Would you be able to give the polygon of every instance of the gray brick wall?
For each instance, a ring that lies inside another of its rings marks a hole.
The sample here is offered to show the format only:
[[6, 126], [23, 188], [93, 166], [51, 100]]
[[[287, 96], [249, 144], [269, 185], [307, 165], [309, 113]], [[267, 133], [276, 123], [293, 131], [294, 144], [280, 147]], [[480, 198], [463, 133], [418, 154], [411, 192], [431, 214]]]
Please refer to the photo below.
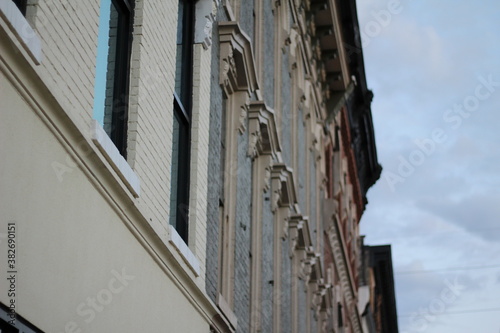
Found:
[[273, 283], [273, 269], [274, 261], [273, 257], [274, 237], [274, 224], [269, 195], [269, 192], [264, 195], [262, 223], [262, 271], [262, 332], [272, 332], [273, 318], [273, 290], [274, 292]]
[[234, 312], [238, 319], [238, 332], [249, 332], [250, 307], [250, 277], [251, 273], [250, 269], [251, 265], [250, 259], [251, 233], [251, 213], [252, 191], [252, 163], [250, 159], [247, 155], [248, 141], [248, 132], [238, 137], [238, 177], [237, 188], [236, 221], [235, 270]]
[[239, 1], [240, 5], [240, 9], [239, 22], [240, 27], [250, 38], [253, 45], [254, 27], [254, 1], [245, 0]]
[[306, 331], [306, 315], [308, 308], [306, 301], [305, 283], [303, 280], [299, 280], [298, 283], [298, 300], [299, 298], [298, 319], [299, 323], [298, 324], [298, 332], [303, 333], [307, 332]]
[[282, 332], [291, 332], [291, 311], [290, 307], [291, 301], [291, 276], [292, 272], [291, 267], [291, 261], [289, 255], [289, 251], [290, 247], [288, 239], [282, 241], [282, 288], [280, 297], [281, 301], [281, 322]]
[[274, 60], [275, 62], [274, 53], [274, 16], [272, 8], [272, 0], [265, 0], [263, 6], [263, 15], [264, 13], [263, 22], [263, 50], [262, 48], [263, 56], [263, 81], [261, 85], [261, 90], [264, 96], [264, 100], [269, 107], [274, 108]]
[[318, 325], [317, 318], [315, 318], [315, 312], [312, 308], [310, 311], [311, 322], [310, 323], [310, 332], [315, 333], [317, 332], [317, 327]]
[[321, 199], [325, 197], [325, 191], [321, 189], [320, 192], [320, 198], [318, 198], [320, 207], [320, 214], [321, 214], [318, 220], [318, 226], [319, 230], [317, 231], [321, 233], [321, 235], [319, 238], [320, 243], [318, 246], [320, 250], [321, 257], [325, 259], [325, 252], [324, 245], [325, 247], [324, 240], [324, 229], [323, 218], [324, 204], [324, 200]]
[[305, 182], [307, 178], [305, 173], [306, 149], [305, 130], [303, 122], [303, 112], [300, 108], [297, 113], [298, 132], [298, 136], [296, 142], [298, 146], [298, 170], [294, 170], [298, 176], [298, 184], [296, 184], [298, 192], [298, 201], [302, 211], [306, 214], [305, 210], [306, 204], [306, 193]]
[[309, 173], [310, 191], [310, 206], [309, 219], [312, 243], [314, 247], [316, 246], [317, 234], [318, 230], [317, 229], [318, 227], [316, 209], [317, 199], [316, 190], [317, 190], [314, 184], [316, 184], [316, 174], [315, 159], [314, 152], [308, 151], [310, 155], [309, 163], [310, 165], [309, 169], [310, 175]]
[[[281, 119], [281, 128], [282, 136], [281, 138], [282, 154], [283, 159], [286, 164], [291, 167], [292, 166], [291, 147], [292, 138], [291, 135], [291, 123], [293, 115], [291, 108], [291, 79], [289, 71], [289, 56], [286, 52], [285, 54], [281, 55], [282, 59], [281, 74], [281, 92], [282, 96], [281, 103], [282, 104], [281, 109], [282, 114]], [[287, 53], [290, 47], [287, 47]]]
[[[209, 157], [208, 164], [208, 175], [218, 175], [220, 170], [222, 169], [220, 155], [220, 146], [222, 125], [223, 99], [222, 89], [219, 84], [219, 57], [220, 51], [217, 22], [223, 21], [228, 21], [224, 10], [221, 5], [217, 13], [217, 21], [213, 26], [212, 39], [211, 88], [210, 111]], [[219, 177], [210, 177], [208, 184], [207, 211], [207, 224], [206, 277], [206, 292], [215, 303], [218, 290], [218, 272], [219, 268], [218, 263], [219, 229], [219, 199], [221, 186]]]

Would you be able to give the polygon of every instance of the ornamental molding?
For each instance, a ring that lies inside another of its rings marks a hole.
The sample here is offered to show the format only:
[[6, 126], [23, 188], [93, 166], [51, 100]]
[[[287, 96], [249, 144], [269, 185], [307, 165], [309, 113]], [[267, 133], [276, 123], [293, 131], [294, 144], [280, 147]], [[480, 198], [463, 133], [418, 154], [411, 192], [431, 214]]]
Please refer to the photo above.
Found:
[[229, 22], [219, 22], [218, 24], [220, 47], [220, 75], [219, 82], [227, 97], [228, 96], [238, 91], [245, 91], [249, 94], [258, 89], [258, 84], [253, 53], [250, 39], [241, 29], [237, 22], [231, 21]]
[[[312, 244], [309, 225], [308, 217], [305, 217], [299, 214], [295, 214], [290, 216], [288, 220], [290, 241], [290, 257], [297, 256], [301, 265], [302, 270], [305, 274], [306, 267], [307, 252], [312, 252]], [[305, 277], [304, 273], [301, 277]]]
[[315, 313], [322, 328], [322, 332], [326, 332], [327, 330], [329, 319], [332, 314], [333, 303], [332, 300], [332, 285], [320, 285], [318, 294], [319, 301], [315, 309]]
[[323, 274], [322, 261], [319, 253], [313, 252], [308, 252], [309, 264], [310, 262], [311, 268], [311, 272], [309, 276], [309, 281], [310, 283], [323, 284]]
[[219, 5], [219, 0], [199, 0], [196, 2], [195, 15], [195, 22], [194, 43], [201, 43], [204, 49], [208, 50], [212, 43], [212, 31], [213, 25], [216, 19], [217, 9]]
[[294, 205], [297, 203], [297, 200], [293, 175], [293, 170], [282, 163], [277, 163], [272, 166], [271, 174], [273, 194], [272, 201], [272, 207], [273, 213], [279, 208], [287, 208], [292, 210]]
[[[327, 232], [332, 251], [333, 261], [339, 276], [340, 282], [340, 287], [342, 290], [347, 304], [356, 304], [356, 290], [352, 274], [349, 267], [349, 262], [345, 252], [344, 245], [341, 234], [341, 229], [339, 225], [338, 206], [339, 206], [337, 201], [332, 199], [327, 199], [325, 203], [325, 210], [324, 215], [327, 220], [327, 225], [325, 228]], [[349, 311], [351, 321], [354, 327], [354, 333], [362, 333], [359, 313], [356, 306], [354, 311]]]
[[277, 156], [277, 153], [281, 151], [275, 120], [274, 111], [266, 106], [263, 101], [252, 101], [248, 106], [248, 116], [249, 138], [248, 156], [254, 159], [261, 155], [271, 155], [274, 160]]

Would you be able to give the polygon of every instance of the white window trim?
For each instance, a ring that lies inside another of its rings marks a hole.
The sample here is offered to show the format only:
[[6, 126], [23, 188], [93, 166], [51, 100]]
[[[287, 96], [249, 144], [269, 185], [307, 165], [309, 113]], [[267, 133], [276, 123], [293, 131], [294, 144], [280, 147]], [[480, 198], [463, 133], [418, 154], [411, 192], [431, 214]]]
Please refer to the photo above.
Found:
[[119, 152], [118, 150], [107, 134], [98, 122], [97, 120], [93, 119], [91, 125], [91, 130], [92, 140], [110, 163], [128, 188], [137, 199], [140, 195], [140, 181], [138, 177], [127, 162]]
[[180, 236], [172, 225], [169, 225], [169, 241], [175, 248], [180, 255], [196, 276], [196, 277], [200, 276], [200, 264], [195, 256], [188, 246]]
[[26, 51], [36, 65], [40, 65], [42, 58], [42, 52], [41, 41], [38, 36], [29, 23], [16, 6], [12, 0], [0, 0], [0, 15], [2, 19], [6, 21], [16, 40], [12, 40], [19, 49], [21, 45]]

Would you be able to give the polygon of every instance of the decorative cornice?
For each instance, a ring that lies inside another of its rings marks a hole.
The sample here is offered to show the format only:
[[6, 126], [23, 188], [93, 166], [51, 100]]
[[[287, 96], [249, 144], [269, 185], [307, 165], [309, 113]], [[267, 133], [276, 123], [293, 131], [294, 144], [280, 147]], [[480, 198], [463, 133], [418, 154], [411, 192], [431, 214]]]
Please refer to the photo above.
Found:
[[212, 28], [215, 21], [217, 10], [219, 4], [219, 0], [198, 0], [196, 4], [195, 19], [195, 38], [194, 36], [195, 43], [201, 43], [204, 49], [208, 50], [212, 43]]
[[320, 254], [314, 252], [313, 246], [308, 246], [303, 252], [302, 260], [301, 264], [302, 272], [301, 272], [304, 279], [307, 282], [309, 290], [313, 293], [317, 291], [319, 284], [323, 284], [323, 273], [322, 271]]
[[309, 282], [323, 283], [323, 276], [322, 261], [319, 253], [312, 252], [308, 252], [308, 257], [311, 264], [311, 272], [309, 280]]
[[273, 192], [272, 204], [272, 208], [273, 212], [280, 207], [286, 207], [292, 209], [297, 202], [296, 192], [293, 177], [293, 170], [282, 163], [272, 165], [271, 175]]
[[320, 295], [320, 301], [317, 308], [317, 315], [319, 319], [320, 324], [323, 329], [323, 332], [325, 332], [327, 328], [328, 324], [328, 320], [332, 313], [333, 302], [332, 301], [332, 289], [333, 289], [331, 285], [319, 285]]
[[255, 63], [250, 39], [240, 28], [238, 22], [219, 22], [218, 27], [219, 31], [220, 49], [220, 68], [221, 70], [219, 82], [226, 94], [229, 95], [237, 91], [246, 91], [250, 93], [258, 89], [258, 81], [255, 68]]
[[304, 222], [301, 215], [293, 215], [289, 217], [288, 222], [289, 229], [290, 245], [290, 256], [292, 256], [297, 244], [298, 240], [299, 230], [301, 230], [303, 227]]
[[248, 155], [253, 159], [260, 155], [271, 155], [275, 159], [277, 152], [281, 151], [278, 134], [277, 135], [276, 124], [273, 110], [267, 107], [263, 101], [254, 101], [249, 104], [248, 108], [249, 140]]
[[313, 251], [310, 233], [308, 218], [298, 214], [290, 216], [289, 221], [290, 249], [290, 257], [297, 257], [298, 259], [297, 263], [300, 264], [298, 272], [300, 278], [307, 281], [311, 272], [311, 263], [307, 254]]
[[[336, 214], [325, 214], [325, 218], [332, 219], [328, 222], [331, 224], [327, 231], [332, 250], [333, 259], [340, 279], [340, 286], [343, 292], [345, 299], [348, 304], [356, 304], [355, 286], [349, 266], [349, 262], [345, 251], [341, 234], [340, 228]], [[356, 306], [354, 311], [348, 311], [354, 328], [354, 333], [362, 332], [359, 314]], [[332, 203], [332, 207], [336, 205]], [[328, 200], [331, 202], [335, 200]]]

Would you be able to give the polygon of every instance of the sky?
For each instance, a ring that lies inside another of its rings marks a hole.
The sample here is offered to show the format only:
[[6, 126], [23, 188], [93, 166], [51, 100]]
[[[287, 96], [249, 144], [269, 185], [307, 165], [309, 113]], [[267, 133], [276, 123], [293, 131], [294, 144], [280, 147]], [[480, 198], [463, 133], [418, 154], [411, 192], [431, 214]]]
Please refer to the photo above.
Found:
[[498, 0], [467, 1], [435, 0], [358, 0], [358, 15], [362, 35], [368, 86], [374, 93], [372, 110], [379, 161], [383, 168], [382, 176], [368, 194], [369, 203], [361, 220], [361, 233], [366, 235], [365, 243], [369, 245], [391, 244], [394, 270], [399, 329], [400, 333], [422, 332], [431, 333], [500, 333], [500, 171], [500, 5]]
[[98, 41], [96, 75], [94, 91], [94, 96], [93, 117], [99, 122], [102, 127], [104, 127], [104, 109], [105, 105], [106, 83], [107, 61], [109, 50], [109, 21], [112, 3], [111, 0], [101, 0], [100, 14], [99, 19]]

